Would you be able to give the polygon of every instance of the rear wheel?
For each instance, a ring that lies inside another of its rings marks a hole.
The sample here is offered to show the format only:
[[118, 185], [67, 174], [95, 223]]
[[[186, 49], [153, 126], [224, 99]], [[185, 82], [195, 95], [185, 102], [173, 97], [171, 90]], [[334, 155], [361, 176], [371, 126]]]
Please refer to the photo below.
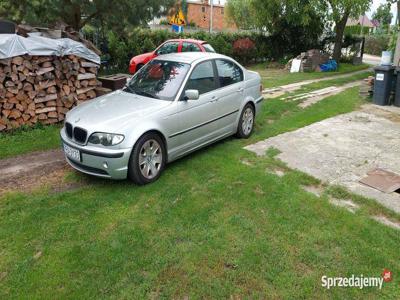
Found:
[[138, 140], [132, 152], [131, 157], [129, 162], [128, 173], [129, 178], [137, 184], [142, 185], [156, 181], [160, 176], [165, 166], [166, 160], [166, 153], [164, 143], [158, 134], [154, 133], [146, 133]]
[[252, 133], [254, 126], [254, 118], [255, 114], [254, 111], [254, 107], [249, 103], [247, 103], [244, 107], [240, 116], [238, 127], [236, 135], [240, 138], [249, 138]]

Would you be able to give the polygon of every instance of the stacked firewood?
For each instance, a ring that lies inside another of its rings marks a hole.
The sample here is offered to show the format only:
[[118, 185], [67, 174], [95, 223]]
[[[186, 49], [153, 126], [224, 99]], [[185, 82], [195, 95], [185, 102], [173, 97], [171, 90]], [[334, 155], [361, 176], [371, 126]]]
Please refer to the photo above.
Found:
[[32, 125], [38, 122], [46, 124], [52, 124], [64, 120], [66, 113], [73, 107], [86, 100], [92, 99], [96, 97], [95, 89], [101, 84], [97, 79], [98, 65], [79, 57], [72, 55], [62, 57], [50, 56], [32, 56], [24, 55], [0, 60], [0, 131], [19, 127], [23, 125]]

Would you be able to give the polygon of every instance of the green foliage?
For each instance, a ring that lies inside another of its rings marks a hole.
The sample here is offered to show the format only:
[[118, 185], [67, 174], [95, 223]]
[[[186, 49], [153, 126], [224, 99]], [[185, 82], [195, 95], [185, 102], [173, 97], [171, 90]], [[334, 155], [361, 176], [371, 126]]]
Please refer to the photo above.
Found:
[[[322, 47], [322, 45], [318, 40], [318, 33], [306, 33], [300, 25], [296, 27], [283, 29], [281, 33], [269, 36], [262, 33], [251, 32], [231, 33], [224, 32], [212, 33], [201, 31], [193, 33], [185, 33], [179, 34], [164, 30], [133, 29], [126, 36], [118, 35], [114, 32], [109, 32], [107, 36], [107, 40], [110, 57], [110, 66], [112, 70], [126, 72], [130, 59], [134, 56], [154, 50], [158, 46], [166, 40], [176, 38], [191, 38], [206, 41], [212, 45], [217, 52], [235, 58], [240, 62], [246, 64], [268, 60], [278, 60], [282, 58], [286, 59], [308, 49], [316, 47]], [[255, 48], [248, 52], [233, 52], [233, 45], [236, 40], [248, 38], [255, 44]]]
[[382, 51], [385, 51], [389, 49], [389, 44], [391, 39], [391, 35], [371, 35], [365, 37], [365, 41], [364, 52], [370, 54], [377, 55], [381, 55]]
[[389, 1], [388, 3], [384, 3], [380, 4], [380, 5], [374, 13], [372, 17], [374, 19], [379, 21], [381, 25], [386, 27], [389, 26], [393, 17], [392, 13], [391, 12], [391, 4]]
[[0, 16], [18, 22], [25, 22], [31, 24], [43, 26], [62, 21], [78, 30], [87, 24], [94, 23], [108, 26], [109, 28], [120, 29], [124, 29], [128, 26], [134, 26], [144, 24], [155, 16], [160, 15], [162, 8], [168, 7], [175, 1], [171, 0], [119, 0], [118, 2], [107, 0], [11, 0], [4, 0], [0, 2]]
[[360, 25], [354, 25], [350, 26], [346, 26], [344, 33], [346, 35], [365, 35], [369, 34], [370, 28], [363, 26], [363, 27]]
[[255, 12], [252, 5], [253, 0], [229, 0], [226, 5], [226, 9], [228, 17], [227, 20], [232, 20], [236, 25], [242, 29], [250, 29], [255, 27], [254, 18], [253, 16]]

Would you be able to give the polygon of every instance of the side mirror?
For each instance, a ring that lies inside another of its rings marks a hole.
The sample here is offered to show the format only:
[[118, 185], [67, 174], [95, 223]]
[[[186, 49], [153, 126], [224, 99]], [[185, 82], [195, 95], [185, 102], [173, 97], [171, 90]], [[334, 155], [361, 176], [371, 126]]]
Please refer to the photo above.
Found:
[[199, 98], [199, 92], [198, 90], [190, 89], [188, 90], [186, 90], [184, 94], [184, 98], [183, 98], [185, 101], [190, 100], [198, 100]]

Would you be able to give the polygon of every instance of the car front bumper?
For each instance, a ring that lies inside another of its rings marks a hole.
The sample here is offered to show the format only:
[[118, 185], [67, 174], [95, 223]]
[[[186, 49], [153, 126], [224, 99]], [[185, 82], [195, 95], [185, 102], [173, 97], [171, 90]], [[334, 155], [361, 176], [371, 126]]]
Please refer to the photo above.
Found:
[[69, 140], [65, 133], [65, 129], [62, 129], [60, 134], [62, 143], [67, 145], [72, 148], [80, 151], [81, 160], [77, 161], [70, 158], [65, 155], [67, 161], [70, 166], [79, 171], [87, 174], [105, 178], [118, 179], [127, 179], [128, 165], [132, 148], [124, 149], [100, 149], [92, 146], [75, 144], [77, 143]]

